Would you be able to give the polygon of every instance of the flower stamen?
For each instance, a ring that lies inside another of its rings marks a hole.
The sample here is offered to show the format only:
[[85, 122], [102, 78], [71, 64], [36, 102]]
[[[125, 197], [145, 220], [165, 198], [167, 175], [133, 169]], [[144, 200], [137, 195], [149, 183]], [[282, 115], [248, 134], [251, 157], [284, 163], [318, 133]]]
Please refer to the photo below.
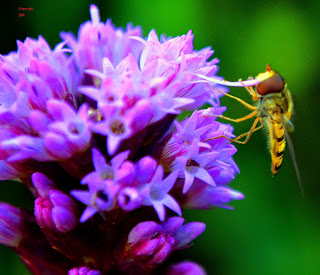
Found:
[[118, 119], [114, 119], [110, 124], [110, 126], [109, 126], [112, 133], [116, 135], [122, 135], [125, 131], [125, 127], [123, 123], [123, 122]]

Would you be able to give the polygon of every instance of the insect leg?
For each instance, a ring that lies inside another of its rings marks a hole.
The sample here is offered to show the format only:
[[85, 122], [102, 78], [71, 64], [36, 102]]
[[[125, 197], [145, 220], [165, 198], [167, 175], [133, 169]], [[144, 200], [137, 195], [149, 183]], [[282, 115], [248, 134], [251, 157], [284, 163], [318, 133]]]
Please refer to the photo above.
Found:
[[238, 123], [249, 119], [255, 116], [259, 111], [260, 110], [256, 110], [251, 113], [243, 117], [236, 119], [230, 118], [225, 116], [219, 115], [207, 115], [203, 117], [208, 117], [215, 116], [219, 118], [221, 118], [229, 121]]
[[244, 87], [247, 91], [252, 97], [254, 101], [258, 100], [259, 98], [259, 97], [251, 86], [246, 86], [242, 80], [243, 79], [239, 79], [239, 81]]
[[[248, 132], [245, 133], [240, 135], [233, 140], [238, 140], [245, 136], [247, 136], [245, 140], [246, 141], [241, 142], [241, 144], [243, 144], [247, 143], [250, 138], [250, 137], [252, 134], [254, 132], [260, 129], [265, 125], [263, 125], [263, 121], [261, 117], [262, 116], [258, 116], [254, 122], [251, 128]], [[256, 127], [258, 122], [260, 121], [260, 126], [258, 127]]]
[[[231, 142], [234, 142], [240, 144], [246, 144], [249, 140], [253, 132], [254, 132], [262, 128], [263, 126], [263, 122], [260, 115], [255, 120], [252, 126], [249, 131], [245, 133], [240, 135], [237, 137], [233, 139], [225, 136], [223, 135], [205, 140], [204, 141], [212, 140], [220, 138], [225, 138]], [[245, 140], [243, 141], [241, 141], [237, 140], [245, 136], [247, 136]], [[256, 128], [257, 125], [260, 120], [261, 125], [260, 126]]]
[[223, 92], [214, 87], [209, 84], [208, 84], [211, 88], [226, 96], [227, 96], [236, 100], [248, 108], [252, 110], [256, 110], [257, 108], [257, 107], [250, 104], [239, 98]]

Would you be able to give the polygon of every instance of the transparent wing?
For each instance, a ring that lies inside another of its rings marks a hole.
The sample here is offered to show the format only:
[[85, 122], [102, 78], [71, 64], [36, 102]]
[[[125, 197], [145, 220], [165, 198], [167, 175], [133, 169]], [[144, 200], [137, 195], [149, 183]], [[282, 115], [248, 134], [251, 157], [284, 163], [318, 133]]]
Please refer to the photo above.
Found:
[[[298, 183], [301, 191], [302, 197], [304, 197], [304, 190], [302, 185], [300, 172], [298, 167], [295, 155], [294, 147], [289, 134], [290, 130], [294, 131], [293, 130], [294, 128], [287, 129], [290, 127], [290, 126], [294, 126], [293, 125], [290, 120], [287, 119], [282, 116], [281, 115], [281, 119], [284, 127], [285, 133], [285, 135], [291, 158], [294, 168]], [[289, 124], [289, 127], [288, 126]]]
[[285, 118], [283, 118], [284, 122], [285, 122], [285, 126], [286, 126], [288, 132], [290, 133], [294, 132], [294, 127], [293, 123], [289, 120]]

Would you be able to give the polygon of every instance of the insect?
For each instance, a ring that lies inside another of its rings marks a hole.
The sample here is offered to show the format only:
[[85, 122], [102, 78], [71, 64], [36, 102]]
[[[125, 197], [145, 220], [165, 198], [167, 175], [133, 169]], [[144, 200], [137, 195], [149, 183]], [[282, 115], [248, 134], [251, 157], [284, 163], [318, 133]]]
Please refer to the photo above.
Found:
[[[259, 74], [256, 78], [251, 80], [252, 83], [256, 82], [255, 88], [244, 83], [249, 81], [239, 81], [252, 97], [253, 101], [257, 102], [256, 106], [249, 104], [241, 99], [218, 90], [210, 85], [214, 89], [221, 93], [238, 101], [253, 111], [251, 113], [243, 117], [237, 119], [233, 119], [225, 116], [219, 115], [217, 117], [238, 123], [254, 117], [256, 117], [249, 131], [233, 139], [225, 136], [219, 136], [211, 139], [215, 139], [223, 137], [227, 139], [231, 142], [235, 142], [240, 144], [244, 144], [248, 142], [252, 133], [260, 129], [266, 124], [269, 136], [271, 157], [271, 171], [274, 175], [278, 173], [282, 163], [286, 144], [287, 143], [300, 189], [303, 196], [303, 192], [300, 175], [296, 160], [292, 142], [288, 133], [294, 131], [294, 126], [290, 120], [293, 113], [293, 102], [291, 94], [283, 77], [278, 73], [272, 70], [268, 64], [265, 72]], [[213, 79], [199, 75], [198, 76], [215, 82], [219, 84], [230, 86], [240, 86], [235, 83], [237, 82], [221, 81], [215, 81]], [[244, 141], [240, 141], [244, 137], [246, 137]], [[260, 127], [258, 125], [260, 121]]]

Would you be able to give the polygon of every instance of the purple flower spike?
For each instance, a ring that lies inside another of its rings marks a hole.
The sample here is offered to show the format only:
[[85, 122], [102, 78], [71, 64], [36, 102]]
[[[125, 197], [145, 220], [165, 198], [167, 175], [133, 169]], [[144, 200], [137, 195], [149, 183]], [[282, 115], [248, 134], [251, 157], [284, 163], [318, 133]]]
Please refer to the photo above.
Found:
[[152, 205], [157, 213], [160, 220], [164, 222], [165, 216], [165, 206], [172, 210], [181, 216], [182, 214], [181, 209], [179, 205], [174, 198], [170, 195], [168, 193], [172, 188], [175, 183], [176, 179], [177, 179], [178, 171], [171, 173], [167, 178], [163, 179], [164, 172], [162, 166], [158, 166], [158, 167], [151, 181], [148, 185], [142, 186], [141, 193], [144, 199], [143, 205]]
[[68, 272], [68, 275], [101, 275], [100, 271], [94, 270], [88, 267], [76, 267], [72, 269]]
[[165, 275], [205, 275], [207, 274], [203, 268], [199, 265], [193, 262], [189, 261], [185, 261], [180, 263], [172, 265], [171, 265], [165, 273]]
[[[16, 179], [27, 186], [34, 197], [34, 214], [29, 213], [0, 202], [0, 242], [14, 250], [34, 274], [75, 275], [124, 274], [206, 274], [201, 267], [191, 262], [184, 262], [168, 267], [168, 258], [175, 250], [188, 248], [191, 242], [205, 230], [205, 224], [196, 221], [184, 224], [183, 209], [231, 208], [229, 201], [244, 199], [243, 195], [227, 186], [240, 171], [233, 159], [236, 149], [224, 136], [233, 138], [233, 127], [215, 120], [227, 109], [219, 104], [222, 94], [215, 93], [215, 88], [227, 92], [223, 85], [239, 86], [240, 82], [232, 83], [217, 75], [219, 59], [211, 57], [214, 51], [209, 47], [196, 51], [193, 47], [194, 36], [191, 31], [181, 36], [172, 37], [159, 36], [154, 29], [144, 38], [140, 27], [134, 27], [129, 23], [125, 29], [115, 27], [109, 18], [106, 22], [101, 21], [98, 6], [90, 5], [91, 19], [80, 26], [77, 37], [70, 33], [61, 33], [62, 41], [52, 49], [43, 37], [17, 42], [18, 49], [6, 55], [0, 55], [0, 180]], [[178, 115], [186, 111], [192, 111], [191, 115], [180, 121]], [[212, 104], [205, 110], [198, 109], [205, 104]], [[255, 79], [245, 83], [252, 85], [259, 82]]]

